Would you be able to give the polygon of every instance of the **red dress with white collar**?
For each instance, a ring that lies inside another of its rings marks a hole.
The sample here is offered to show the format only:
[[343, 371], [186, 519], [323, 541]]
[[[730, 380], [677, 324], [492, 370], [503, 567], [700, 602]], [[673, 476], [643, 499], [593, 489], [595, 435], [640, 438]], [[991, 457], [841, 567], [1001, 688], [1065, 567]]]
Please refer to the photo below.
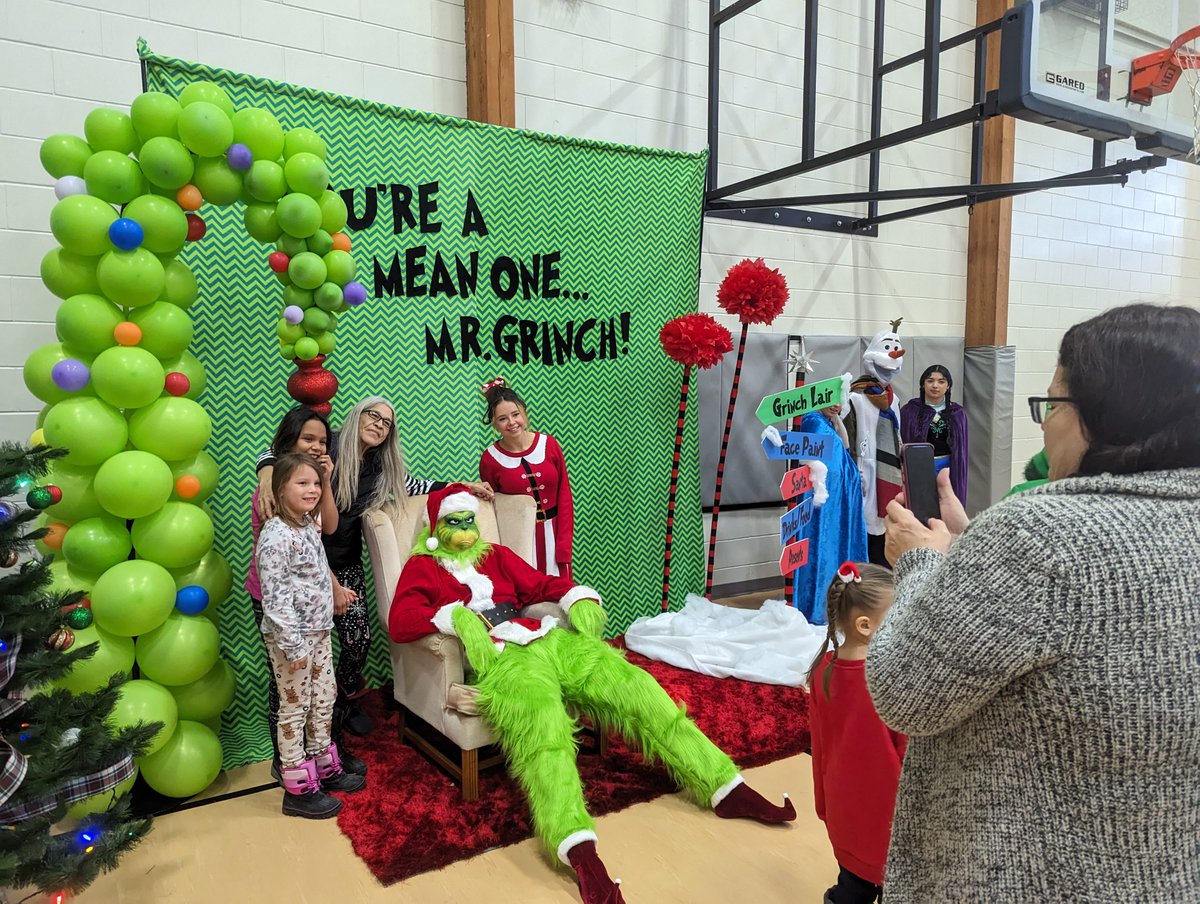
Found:
[[497, 492], [512, 495], [531, 495], [537, 507], [537, 522], [535, 530], [535, 564], [539, 571], [570, 578], [573, 540], [573, 502], [563, 453], [557, 441], [547, 434], [535, 432], [533, 445], [520, 453], [512, 453], [502, 448], [498, 441], [487, 447], [481, 457], [479, 468], [480, 479], [490, 484]]

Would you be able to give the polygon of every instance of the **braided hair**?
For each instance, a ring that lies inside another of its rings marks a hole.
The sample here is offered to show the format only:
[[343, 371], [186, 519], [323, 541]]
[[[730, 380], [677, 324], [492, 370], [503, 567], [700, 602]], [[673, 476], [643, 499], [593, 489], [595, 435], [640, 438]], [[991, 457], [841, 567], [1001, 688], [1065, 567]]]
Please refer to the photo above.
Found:
[[[827, 592], [826, 607], [827, 635], [806, 676], [810, 692], [814, 693], [813, 682], [827, 652], [832, 649], [835, 660], [840, 644], [839, 635], [843, 636], [850, 630], [855, 613], [871, 613], [890, 606], [894, 595], [894, 580], [892, 572], [880, 565], [861, 563], [846, 563], [833, 578]], [[822, 687], [825, 697], [829, 697], [832, 668], [827, 668], [823, 676]], [[842, 574], [848, 571], [859, 579], [844, 580]]]

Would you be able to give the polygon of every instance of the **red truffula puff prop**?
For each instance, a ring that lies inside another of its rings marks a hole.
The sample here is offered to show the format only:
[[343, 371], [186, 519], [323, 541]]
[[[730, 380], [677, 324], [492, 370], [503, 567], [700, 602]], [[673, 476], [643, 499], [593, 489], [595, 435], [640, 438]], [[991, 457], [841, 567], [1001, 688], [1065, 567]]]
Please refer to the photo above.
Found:
[[664, 612], [668, 609], [669, 576], [682, 438], [692, 367], [707, 369], [716, 365], [732, 348], [731, 332], [709, 315], [696, 313], [682, 316], [667, 322], [660, 331], [659, 339], [665, 353], [673, 360], [684, 365], [679, 404], [670, 483], [666, 537], [665, 541], [661, 606]]
[[769, 325], [781, 313], [788, 298], [786, 279], [777, 269], [770, 268], [760, 259], [744, 259], [730, 268], [718, 289], [717, 302], [723, 310], [738, 317], [741, 323], [738, 349], [717, 467], [707, 558], [705, 597], [711, 596], [724, 466], [734, 410], [738, 393], [746, 338], [749, 324], [753, 323]]

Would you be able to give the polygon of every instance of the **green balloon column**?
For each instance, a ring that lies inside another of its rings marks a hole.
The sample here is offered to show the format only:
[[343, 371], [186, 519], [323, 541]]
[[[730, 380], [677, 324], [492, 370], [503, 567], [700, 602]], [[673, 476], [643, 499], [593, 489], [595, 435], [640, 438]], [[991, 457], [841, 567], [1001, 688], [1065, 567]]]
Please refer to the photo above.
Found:
[[157, 720], [164, 726], [139, 764], [144, 781], [161, 794], [184, 798], [202, 790], [219, 774], [222, 747], [212, 726], [235, 697], [234, 672], [221, 658], [216, 615], [233, 586], [230, 565], [213, 548], [213, 524], [204, 502], [216, 489], [219, 469], [205, 448], [213, 428], [199, 398], [205, 387], [204, 366], [187, 351], [194, 328], [188, 310], [198, 296], [196, 277], [177, 255], [206, 234], [202, 205], [245, 204], [244, 227], [258, 241], [275, 246], [262, 260], [282, 284], [277, 331], [283, 358], [316, 365], [333, 350], [337, 316], [367, 299], [350, 254], [345, 203], [328, 186], [324, 141], [307, 127], [286, 131], [269, 111], [256, 108], [235, 109], [225, 90], [210, 82], [190, 83], [177, 98], [151, 91], [136, 97], [129, 112], [97, 108], [84, 119], [84, 137], [59, 133], [42, 142], [40, 162], [56, 183], [50, 226], [58, 245], [43, 258], [40, 275], [51, 292], [63, 299], [55, 318], [58, 341], [30, 353], [23, 374], [30, 391], [46, 404], [32, 440], [69, 450], [54, 468], [42, 515], [48, 529], [41, 551], [55, 554], [54, 586], [85, 591], [89, 597], [68, 619], [71, 643], [99, 643], [97, 655], [79, 662], [60, 684], [78, 693], [102, 687], [113, 672], [139, 673], [124, 685], [111, 718], [118, 725]]

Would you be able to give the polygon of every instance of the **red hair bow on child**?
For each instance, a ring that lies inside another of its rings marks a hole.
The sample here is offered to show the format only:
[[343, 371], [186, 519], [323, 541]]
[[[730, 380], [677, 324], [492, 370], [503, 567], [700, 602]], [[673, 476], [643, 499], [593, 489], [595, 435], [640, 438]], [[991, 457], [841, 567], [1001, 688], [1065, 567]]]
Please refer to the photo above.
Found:
[[482, 385], [480, 389], [481, 394], [486, 395], [491, 389], [506, 386], [506, 382], [503, 377], [498, 377]]
[[837, 574], [838, 578], [845, 584], [852, 583], [861, 583], [861, 575], [855, 563], [848, 561], [842, 564], [838, 569]]

